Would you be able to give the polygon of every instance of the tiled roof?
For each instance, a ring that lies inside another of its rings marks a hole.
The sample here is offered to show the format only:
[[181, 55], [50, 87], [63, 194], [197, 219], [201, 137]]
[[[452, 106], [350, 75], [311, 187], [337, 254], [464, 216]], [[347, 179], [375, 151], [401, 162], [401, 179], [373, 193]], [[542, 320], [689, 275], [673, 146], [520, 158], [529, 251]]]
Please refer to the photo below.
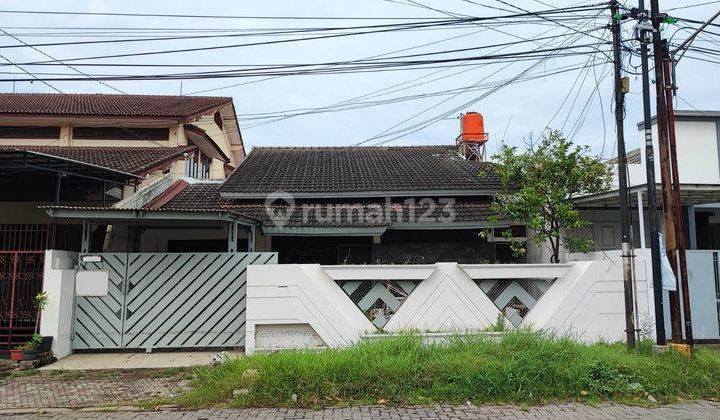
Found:
[[501, 185], [493, 163], [469, 161], [461, 157], [454, 146], [407, 146], [403, 147], [368, 147], [254, 148], [221, 189], [223, 195], [229, 197], [258, 196], [277, 191], [284, 191], [300, 196], [338, 195], [349, 196], [353, 194], [369, 195], [375, 192], [397, 192], [458, 191], [479, 192], [498, 191]]
[[[381, 199], [369, 198], [328, 202], [319, 200], [299, 200], [291, 211], [284, 226], [301, 227], [352, 227], [385, 226], [393, 223], [404, 222], [426, 223], [419, 217], [436, 218], [448, 215], [442, 204], [438, 204], [433, 213], [424, 214], [428, 207], [417, 203], [414, 207], [403, 199], [396, 199], [390, 207], [393, 218], [374, 217], [370, 214], [378, 215], [378, 208], [385, 209], [385, 202]], [[219, 193], [220, 183], [198, 183], [188, 185], [158, 209], [165, 210], [224, 211], [260, 221], [267, 226], [272, 226], [273, 222], [263, 200], [234, 200], [224, 199]], [[493, 214], [489, 200], [480, 198], [457, 198], [452, 207], [454, 214], [453, 223], [487, 222]], [[271, 205], [271, 211], [284, 214], [291, 209], [284, 203]], [[414, 220], [410, 217], [414, 212]]]
[[0, 114], [18, 115], [91, 116], [139, 117], [185, 119], [232, 102], [232, 98], [228, 97], [138, 95], [102, 94], [8, 93], [0, 93]]
[[140, 174], [179, 157], [185, 153], [193, 150], [196, 146], [156, 147], [95, 147], [85, 146], [81, 147], [69, 146], [0, 146], [0, 152], [11, 150], [27, 150], [78, 161], [119, 171], [135, 174]]
[[[641, 152], [639, 148], [637, 148], [626, 152], [626, 158], [628, 164], [641, 164]], [[615, 157], [606, 161], [607, 164], [619, 164], [619, 157]]]

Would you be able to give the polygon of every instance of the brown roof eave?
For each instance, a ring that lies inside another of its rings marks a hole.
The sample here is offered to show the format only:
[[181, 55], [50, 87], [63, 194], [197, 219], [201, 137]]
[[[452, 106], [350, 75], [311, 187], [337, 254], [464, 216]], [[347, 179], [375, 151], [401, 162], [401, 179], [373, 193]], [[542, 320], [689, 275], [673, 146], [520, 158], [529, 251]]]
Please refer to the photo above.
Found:
[[156, 162], [153, 162], [140, 168], [135, 173], [139, 175], [144, 175], [157, 169], [164, 166], [166, 164], [171, 163], [175, 161], [180, 157], [191, 151], [195, 150], [197, 146], [186, 146], [186, 148], [175, 153], [169, 156], [164, 157]]

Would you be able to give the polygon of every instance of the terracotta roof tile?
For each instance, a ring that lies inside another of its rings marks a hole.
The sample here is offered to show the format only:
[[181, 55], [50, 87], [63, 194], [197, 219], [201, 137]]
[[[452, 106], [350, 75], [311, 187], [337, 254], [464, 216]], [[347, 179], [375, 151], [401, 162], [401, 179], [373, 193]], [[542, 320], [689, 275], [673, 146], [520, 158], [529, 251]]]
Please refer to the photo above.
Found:
[[92, 116], [141, 117], [183, 119], [201, 114], [206, 111], [233, 102], [231, 97], [177, 96], [146, 95], [86, 94], [23, 93], [0, 93], [0, 114], [19, 115]]

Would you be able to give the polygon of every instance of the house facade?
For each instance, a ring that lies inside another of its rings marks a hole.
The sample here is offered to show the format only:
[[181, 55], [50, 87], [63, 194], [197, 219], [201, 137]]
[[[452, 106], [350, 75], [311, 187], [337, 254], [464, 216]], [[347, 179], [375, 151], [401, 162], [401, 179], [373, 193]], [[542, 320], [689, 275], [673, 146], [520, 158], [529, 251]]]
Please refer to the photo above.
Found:
[[129, 197], [137, 191], [164, 178], [224, 179], [244, 158], [244, 148], [231, 98], [135, 95], [68, 94], [0, 94], [0, 170], [3, 174], [0, 191], [0, 249], [16, 249], [37, 248], [37, 232], [45, 231], [48, 219], [44, 211], [37, 208], [41, 204], [61, 204], [109, 206]]
[[[717, 343], [720, 339], [720, 307], [717, 302], [720, 295], [720, 144], [720, 111], [681, 111], [675, 113], [675, 123], [678, 170], [681, 184], [681, 211], [679, 222], [683, 224], [687, 239], [686, 254], [690, 308], [692, 316], [693, 335], [695, 341]], [[595, 253], [574, 256], [581, 259], [594, 258], [619, 261], [621, 253], [619, 211], [619, 195], [617, 179], [617, 162], [614, 158], [607, 163], [614, 168], [614, 184], [610, 191], [576, 200], [576, 205], [593, 225], [581, 233], [587, 239], [593, 239]], [[632, 234], [632, 245], [635, 249], [635, 255], [643, 258], [648, 265], [650, 258], [649, 214], [646, 191], [646, 156], [644, 147], [628, 151], [628, 185]], [[662, 186], [660, 182], [660, 165], [657, 129], [657, 121], [653, 117], [652, 124], [653, 145], [655, 153], [656, 193], [658, 208], [657, 218], [661, 234], [665, 231], [662, 214]], [[666, 330], [670, 334], [682, 336], [681, 326], [683, 321], [672, 323], [670, 317], [669, 292], [665, 290], [663, 298]], [[644, 145], [643, 123], [638, 123], [638, 144]], [[635, 268], [651, 273], [650, 266], [641, 268], [635, 263]], [[652, 290], [652, 276], [648, 276], [647, 289]], [[652, 308], [654, 304], [650, 298], [648, 305]], [[682, 302], [680, 290], [678, 298]]]
[[[112, 211], [133, 219], [138, 208], [154, 214], [166, 214], [169, 219], [180, 213], [216, 215], [243, 220], [234, 244], [237, 249], [278, 252], [280, 263], [361, 264], [415, 264], [455, 261], [470, 263], [508, 262], [519, 259], [510, 250], [509, 241], [525, 241], [525, 228], [495, 217], [491, 208], [493, 195], [500, 191], [501, 185], [492, 163], [465, 159], [456, 146], [410, 146], [406, 147], [381, 147], [255, 148], [225, 182], [179, 179], [163, 191], [153, 193], [153, 198], [137, 200], [144, 205]], [[108, 224], [108, 211], [58, 207], [49, 209], [56, 218], [84, 217]], [[167, 235], [141, 239], [139, 251], [167, 252], [180, 249]], [[110, 238], [99, 251], [121, 250], [126, 246], [121, 239]], [[226, 245], [219, 236], [211, 250], [219, 250]], [[187, 237], [187, 248], [197, 238]], [[136, 195], [147, 193], [141, 189]]]
[[[682, 219], [688, 238], [688, 249], [707, 250], [716, 250], [720, 248], [720, 111], [686, 111], [680, 110], [675, 112], [676, 120], [675, 125], [677, 146], [678, 168], [681, 184]], [[618, 170], [617, 159], [612, 159], [607, 163], [612, 166], [614, 176], [611, 190], [604, 193], [577, 199], [576, 204], [594, 225], [581, 234], [595, 243], [595, 251], [620, 249]], [[646, 188], [646, 158], [644, 146], [628, 151], [628, 189], [630, 195], [631, 219], [634, 246], [640, 248], [650, 248]], [[660, 165], [656, 118], [653, 118], [652, 132], [655, 155], [656, 191], [659, 211], [662, 211], [662, 187], [660, 183]], [[643, 123], [638, 123], [638, 144], [644, 144]]]
[[[35, 294], [42, 291], [45, 249], [81, 251], [84, 241], [103, 248], [106, 237], [122, 237], [141, 242], [146, 237], [158, 236], [158, 226], [115, 227], [107, 223], [86, 229], [87, 236], [83, 236], [83, 222], [76, 218], [65, 219], [51, 218], [42, 207], [47, 205], [85, 207], [104, 209], [137, 205], [138, 191], [164, 190], [176, 178], [222, 180], [243, 160], [244, 149], [231, 98], [134, 95], [65, 94], [5, 94], [0, 94], [0, 229], [0, 353], [26, 341], [33, 333], [36, 322]], [[202, 239], [227, 234], [225, 224], [199, 222], [194, 225], [185, 220], [189, 230], [173, 245], [180, 248], [188, 237]]]

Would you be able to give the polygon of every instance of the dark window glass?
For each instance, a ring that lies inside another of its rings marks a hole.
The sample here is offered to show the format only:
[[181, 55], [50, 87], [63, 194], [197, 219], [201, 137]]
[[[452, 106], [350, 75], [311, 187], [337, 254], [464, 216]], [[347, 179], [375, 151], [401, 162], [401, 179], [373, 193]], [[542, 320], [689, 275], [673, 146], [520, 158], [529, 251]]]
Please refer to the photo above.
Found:
[[124, 140], [144, 140], [167, 141], [169, 136], [169, 128], [134, 128], [112, 127], [73, 127], [73, 137], [76, 139], [101, 139]]
[[47, 139], [57, 139], [60, 135], [60, 127], [46, 126], [0, 126], [0, 138], [24, 138]]

